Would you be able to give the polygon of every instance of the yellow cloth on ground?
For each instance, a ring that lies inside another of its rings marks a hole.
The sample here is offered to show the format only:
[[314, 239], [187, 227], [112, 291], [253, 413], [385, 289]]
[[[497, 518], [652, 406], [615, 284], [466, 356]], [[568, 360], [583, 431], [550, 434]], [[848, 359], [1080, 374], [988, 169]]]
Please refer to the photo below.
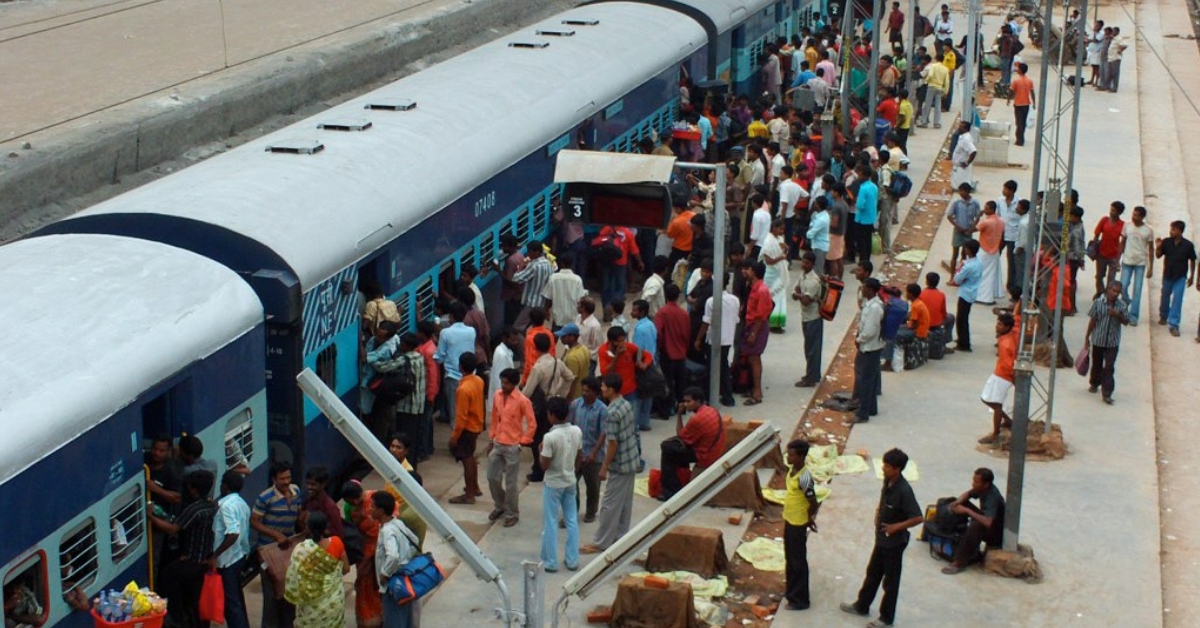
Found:
[[686, 571], [650, 572], [643, 571], [630, 574], [635, 577], [643, 578], [649, 575], [655, 575], [671, 581], [691, 584], [694, 598], [703, 598], [724, 597], [728, 590], [728, 580], [726, 576], [722, 575], [707, 580], [697, 573]]
[[[911, 483], [919, 480], [919, 472], [917, 464], [914, 460], [910, 459], [902, 472], [902, 476]], [[882, 480], [884, 477], [881, 458], [873, 458], [875, 472], [877, 479]]]
[[909, 249], [898, 254], [893, 258], [897, 261], [923, 264], [928, 257], [929, 251], [927, 250]]
[[755, 568], [762, 571], [785, 572], [785, 556], [782, 542], [763, 537], [752, 540], [741, 544], [736, 551], [737, 555], [749, 562]]

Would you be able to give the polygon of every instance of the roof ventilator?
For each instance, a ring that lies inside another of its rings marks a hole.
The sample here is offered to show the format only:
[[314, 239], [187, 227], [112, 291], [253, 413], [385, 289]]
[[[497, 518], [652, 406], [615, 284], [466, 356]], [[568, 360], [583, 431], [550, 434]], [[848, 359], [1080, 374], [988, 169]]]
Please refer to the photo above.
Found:
[[291, 139], [281, 141], [267, 146], [265, 150], [272, 153], [305, 154], [314, 154], [325, 149], [323, 142], [316, 140]]
[[398, 111], [408, 111], [416, 108], [417, 104], [415, 101], [404, 99], [382, 99], [380, 100], [371, 102], [365, 105], [364, 109], [375, 110]]
[[551, 44], [548, 42], [538, 42], [521, 41], [517, 42], [509, 42], [508, 47], [516, 48], [537, 49], [542, 49], [546, 48]]
[[575, 30], [539, 30], [535, 31], [537, 35], [542, 36], [566, 37], [575, 36]]
[[599, 20], [593, 19], [566, 19], [561, 21], [562, 24], [573, 26], [595, 26], [599, 24]]
[[371, 128], [373, 124], [370, 120], [361, 119], [341, 119], [322, 122], [317, 125], [317, 129], [336, 131], [364, 131]]

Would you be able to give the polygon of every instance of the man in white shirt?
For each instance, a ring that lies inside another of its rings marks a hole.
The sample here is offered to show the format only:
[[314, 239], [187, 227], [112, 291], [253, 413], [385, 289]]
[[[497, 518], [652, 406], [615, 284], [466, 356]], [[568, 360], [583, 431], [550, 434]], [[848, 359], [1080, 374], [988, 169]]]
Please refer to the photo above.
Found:
[[952, 38], [954, 30], [954, 23], [949, 11], [948, 5], [943, 4], [940, 15], [934, 19], [934, 35], [936, 40], [941, 41]]
[[558, 258], [559, 271], [551, 275], [542, 292], [542, 296], [546, 299], [545, 307], [549, 310], [551, 322], [555, 330], [575, 321], [579, 299], [588, 294], [584, 288], [582, 278], [573, 272], [574, 262], [574, 256], [570, 253], [566, 253]]
[[244, 476], [236, 470], [228, 470], [222, 477], [217, 512], [213, 520], [214, 546], [213, 556], [210, 560], [220, 574], [224, 592], [225, 625], [229, 628], [250, 628], [240, 575], [250, 552], [250, 526], [251, 512], [249, 506], [239, 494], [244, 485]]
[[649, 304], [649, 318], [653, 317], [665, 302], [664, 288], [666, 275], [671, 272], [673, 265], [667, 256], [657, 256], [654, 261], [653, 272], [645, 281], [640, 298]]
[[[1145, 223], [1146, 209], [1142, 206], [1137, 206], [1133, 209], [1131, 222], [1124, 224], [1121, 240], [1122, 253], [1121, 258], [1121, 275], [1122, 297], [1128, 306], [1130, 326], [1137, 326], [1140, 309], [1143, 280], [1152, 277], [1154, 256], [1149, 253], [1153, 250], [1154, 236], [1152, 229]], [[1128, 293], [1131, 282], [1133, 286], [1133, 294]]]
[[390, 577], [411, 560], [418, 551], [418, 538], [399, 519], [392, 517], [396, 507], [395, 497], [384, 491], [377, 491], [371, 495], [371, 516], [380, 523], [375, 563], [380, 592], [384, 595], [382, 628], [409, 628], [413, 625], [413, 611], [418, 602], [398, 604], [387, 598], [387, 587]]
[[772, 181], [777, 183], [781, 180], [782, 174], [782, 168], [787, 165], [787, 161], [781, 153], [781, 148], [778, 142], [770, 141], [766, 148], [766, 152], [772, 170], [770, 170]]
[[951, 185], [954, 190], [964, 183], [968, 183], [974, 187], [973, 172], [972, 164], [976, 157], [977, 149], [971, 134], [971, 124], [966, 121], [960, 121], [958, 130], [959, 134], [952, 157]]
[[[727, 282], [723, 289], [721, 305], [721, 344], [720, 403], [729, 408], [735, 405], [732, 389], [732, 383], [729, 362], [729, 353], [736, 337], [739, 320], [740, 300], [730, 291], [731, 287]], [[703, 343], [707, 343], [710, 352], [714, 337], [714, 331], [711, 327], [714, 297], [710, 297], [705, 301], [702, 323], [697, 334], [694, 346], [697, 351], [703, 351]]]
[[[601, 325], [595, 314], [596, 302], [590, 297], [586, 296], [580, 299], [577, 312], [578, 316], [575, 322], [580, 327], [579, 343], [588, 348], [591, 357], [593, 368], [598, 361], [597, 352], [604, 340], [601, 330]], [[492, 390], [499, 390], [498, 387]]]
[[751, 259], [757, 259], [766, 238], [771, 237], [770, 228], [772, 217], [770, 202], [765, 199], [761, 194], [756, 193], [750, 197], [750, 204], [757, 207], [752, 216], [751, 223], [750, 240], [754, 242], [751, 254]]
[[995, 200], [997, 207], [997, 212], [1004, 224], [1003, 247], [1006, 255], [1007, 273], [1005, 287], [1014, 301], [1019, 298], [1018, 283], [1014, 258], [1015, 249], [1018, 245], [1018, 233], [1021, 217], [1017, 212], [1018, 200], [1015, 196], [1018, 186], [1016, 180], [1007, 180], [1002, 187], [1002, 195]]
[[561, 513], [567, 533], [564, 562], [569, 571], [576, 571], [579, 566], [579, 537], [576, 477], [575, 470], [581, 463], [582, 432], [580, 428], [568, 422], [569, 406], [563, 397], [555, 397], [547, 400], [547, 414], [551, 427], [542, 440], [538, 454], [540, 467], [543, 471], [543, 528], [541, 536], [541, 560], [547, 573], [558, 572], [558, 524]]
[[[515, 351], [521, 347], [524, 341], [522, 334], [511, 327], [503, 330], [501, 336], [501, 341], [493, 352], [491, 364], [488, 390], [493, 392], [500, 390], [500, 375], [504, 370], [515, 368]], [[492, 405], [485, 402], [485, 408], [489, 413]]]
[[1026, 279], [1025, 274], [1026, 249], [1029, 234], [1030, 222], [1029, 212], [1031, 203], [1027, 200], [1023, 199], [1017, 202], [1015, 212], [1018, 216], [1018, 230], [1014, 244], [1013, 264], [1015, 280], [1014, 286], [1015, 292], [1011, 294], [1014, 302], [1021, 298], [1023, 293]]

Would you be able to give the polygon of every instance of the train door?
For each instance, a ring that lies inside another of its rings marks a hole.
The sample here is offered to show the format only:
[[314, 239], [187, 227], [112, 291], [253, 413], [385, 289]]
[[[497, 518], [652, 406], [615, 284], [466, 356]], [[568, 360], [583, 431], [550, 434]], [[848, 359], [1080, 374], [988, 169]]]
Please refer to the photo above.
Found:
[[302, 395], [295, 383], [294, 376], [304, 368], [303, 361], [301, 328], [298, 323], [274, 323], [268, 320], [266, 327], [266, 342], [267, 346], [266, 367], [267, 415], [270, 461], [287, 461], [297, 470], [302, 469], [304, 461], [304, 416]]

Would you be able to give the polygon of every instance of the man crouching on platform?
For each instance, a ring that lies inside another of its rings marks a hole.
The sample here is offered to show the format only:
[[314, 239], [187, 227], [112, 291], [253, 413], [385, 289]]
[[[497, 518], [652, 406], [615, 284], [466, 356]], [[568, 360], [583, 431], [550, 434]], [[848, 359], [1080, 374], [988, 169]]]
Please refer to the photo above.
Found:
[[[994, 474], [989, 468], [979, 468], [974, 472], [971, 489], [964, 493], [949, 506], [953, 513], [970, 517], [969, 524], [955, 552], [952, 564], [942, 569], [943, 574], [951, 575], [959, 573], [971, 564], [979, 559], [981, 541], [990, 547], [999, 546], [1003, 538], [1005, 503], [1000, 491], [994, 486]], [[971, 503], [971, 499], [979, 499], [979, 507]]]
[[[704, 391], [697, 387], [689, 387], [682, 393], [683, 400], [678, 406], [676, 421], [676, 436], [665, 440], [661, 445], [662, 494], [659, 501], [666, 501], [683, 487], [678, 474], [679, 468], [686, 468], [695, 463], [698, 469], [707, 468], [724, 454], [725, 438], [723, 420], [713, 406], [707, 405]], [[683, 417], [688, 412], [694, 413], [693, 417], [684, 424]]]

